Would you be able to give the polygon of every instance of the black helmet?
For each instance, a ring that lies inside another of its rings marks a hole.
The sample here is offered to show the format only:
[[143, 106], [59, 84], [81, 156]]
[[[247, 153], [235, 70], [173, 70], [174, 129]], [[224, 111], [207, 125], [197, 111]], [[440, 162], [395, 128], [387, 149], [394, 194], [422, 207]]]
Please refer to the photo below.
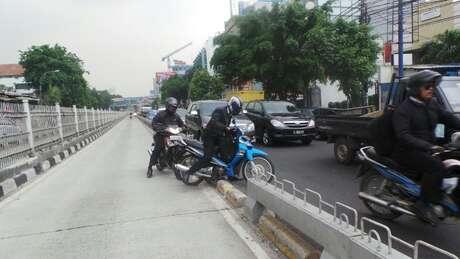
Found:
[[176, 112], [178, 106], [178, 102], [176, 98], [172, 97], [170, 97], [166, 99], [165, 107], [167, 112], [173, 114]]
[[420, 93], [420, 88], [427, 85], [432, 84], [436, 86], [438, 85], [442, 76], [437, 72], [429, 70], [424, 70], [419, 72], [418, 72], [410, 76], [409, 79], [408, 85], [409, 95], [414, 96], [418, 96]]
[[242, 109], [243, 103], [238, 97], [234, 96], [230, 98], [228, 102], [228, 106], [230, 110], [233, 115], [236, 115], [240, 113]]

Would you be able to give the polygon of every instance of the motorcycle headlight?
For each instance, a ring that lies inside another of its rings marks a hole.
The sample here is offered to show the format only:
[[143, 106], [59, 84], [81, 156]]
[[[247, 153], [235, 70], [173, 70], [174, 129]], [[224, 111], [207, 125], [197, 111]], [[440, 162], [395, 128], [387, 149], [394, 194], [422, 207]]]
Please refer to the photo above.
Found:
[[271, 123], [274, 127], [279, 128], [283, 128], [285, 127], [284, 123], [281, 122], [277, 120], [271, 120]]
[[308, 126], [309, 127], [315, 127], [315, 121], [314, 120], [310, 120]]
[[254, 123], [250, 123], [247, 127], [247, 131], [250, 132], [254, 131], [255, 129]]

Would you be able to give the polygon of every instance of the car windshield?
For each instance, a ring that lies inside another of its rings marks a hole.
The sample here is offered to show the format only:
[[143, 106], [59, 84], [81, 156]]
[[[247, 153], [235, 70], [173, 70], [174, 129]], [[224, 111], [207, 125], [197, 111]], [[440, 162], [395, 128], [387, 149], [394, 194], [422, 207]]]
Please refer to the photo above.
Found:
[[452, 108], [453, 112], [460, 112], [460, 81], [443, 80], [440, 84], [440, 88], [442, 92], [443, 92], [449, 103]]
[[291, 103], [287, 102], [265, 102], [264, 105], [265, 112], [269, 114], [276, 114], [293, 113], [297, 113], [301, 112]]
[[225, 106], [226, 104], [226, 102], [206, 102], [200, 104], [200, 114], [203, 116], [211, 116], [212, 112], [216, 109], [214, 108]]

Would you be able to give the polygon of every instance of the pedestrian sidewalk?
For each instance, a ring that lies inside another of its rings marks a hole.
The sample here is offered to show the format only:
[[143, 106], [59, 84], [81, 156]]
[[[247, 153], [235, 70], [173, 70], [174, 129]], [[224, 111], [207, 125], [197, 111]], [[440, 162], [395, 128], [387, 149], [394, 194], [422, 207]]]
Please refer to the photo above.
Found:
[[203, 183], [198, 187], [186, 186], [175, 179], [171, 172], [160, 173], [149, 180], [144, 176], [148, 159], [147, 148], [151, 142], [151, 132], [136, 119], [125, 119], [109, 132], [77, 154], [54, 168], [34, 182], [10, 197], [0, 202], [0, 258], [201, 258], [272, 258], [277, 257], [267, 247], [223, 200], [214, 189]]

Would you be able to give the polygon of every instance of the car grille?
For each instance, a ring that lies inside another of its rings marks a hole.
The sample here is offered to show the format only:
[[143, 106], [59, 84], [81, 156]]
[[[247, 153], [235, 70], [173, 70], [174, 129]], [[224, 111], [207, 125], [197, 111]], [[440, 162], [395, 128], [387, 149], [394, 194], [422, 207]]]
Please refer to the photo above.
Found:
[[294, 128], [307, 127], [309, 123], [309, 122], [310, 121], [284, 121], [286, 122], [282, 122], [288, 127]]

